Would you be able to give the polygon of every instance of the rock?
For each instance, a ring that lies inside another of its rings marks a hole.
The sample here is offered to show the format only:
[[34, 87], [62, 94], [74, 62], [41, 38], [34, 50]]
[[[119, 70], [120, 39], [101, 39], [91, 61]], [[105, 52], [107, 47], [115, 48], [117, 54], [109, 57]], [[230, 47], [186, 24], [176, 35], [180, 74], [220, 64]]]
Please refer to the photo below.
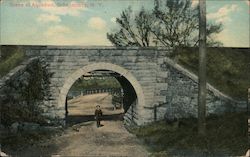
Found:
[[246, 157], [249, 157], [250, 155], [250, 150], [249, 148], [246, 154]]
[[13, 133], [17, 133], [19, 128], [19, 124], [20, 123], [16, 122], [12, 124], [10, 128], [10, 131]]
[[36, 123], [31, 123], [25, 122], [20, 125], [21, 126], [20, 130], [25, 131], [31, 131], [38, 130], [40, 127], [40, 125]]
[[50, 132], [54, 132], [60, 130], [62, 130], [62, 127], [58, 126], [60, 127], [48, 126], [41, 126], [39, 130], [41, 131]]
[[0, 152], [0, 157], [11, 157], [9, 156], [5, 153], [1, 151]]

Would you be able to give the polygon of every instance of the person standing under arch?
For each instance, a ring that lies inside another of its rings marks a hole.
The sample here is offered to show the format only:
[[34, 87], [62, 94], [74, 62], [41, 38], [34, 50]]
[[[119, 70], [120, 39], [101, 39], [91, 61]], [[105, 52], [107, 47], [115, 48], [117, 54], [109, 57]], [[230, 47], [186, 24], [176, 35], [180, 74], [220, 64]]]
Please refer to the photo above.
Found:
[[101, 108], [100, 110], [100, 105], [97, 105], [96, 108], [95, 112], [95, 116], [97, 127], [98, 128], [101, 126], [100, 121], [101, 121], [101, 117], [103, 114]]

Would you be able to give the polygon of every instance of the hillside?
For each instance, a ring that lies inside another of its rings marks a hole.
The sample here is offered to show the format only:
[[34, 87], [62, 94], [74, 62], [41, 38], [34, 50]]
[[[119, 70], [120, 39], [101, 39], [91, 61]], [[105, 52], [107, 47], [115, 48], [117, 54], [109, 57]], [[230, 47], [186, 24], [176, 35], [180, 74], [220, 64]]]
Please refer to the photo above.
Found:
[[0, 78], [6, 74], [11, 70], [20, 64], [25, 58], [24, 52], [22, 47], [18, 46], [1, 46], [1, 50], [0, 67]]
[[[208, 48], [207, 53], [207, 81], [222, 92], [238, 100], [247, 100], [247, 90], [250, 86], [250, 48]], [[178, 49], [178, 62], [183, 66], [197, 75], [198, 73], [198, 49], [192, 48], [186, 48], [182, 49]]]
[[188, 156], [192, 157], [211, 156], [221, 157], [236, 156], [241, 156], [246, 153], [248, 148], [247, 139], [247, 113], [229, 113], [218, 116], [213, 115], [207, 116], [206, 122], [206, 126], [207, 130], [205, 138], [197, 135], [197, 119], [191, 118], [183, 118], [178, 121], [173, 123], [166, 123], [166, 121], [161, 121], [147, 125], [137, 128], [130, 129], [131, 132], [137, 135], [137, 137], [143, 141], [143, 143], [147, 145], [148, 150], [156, 156]]

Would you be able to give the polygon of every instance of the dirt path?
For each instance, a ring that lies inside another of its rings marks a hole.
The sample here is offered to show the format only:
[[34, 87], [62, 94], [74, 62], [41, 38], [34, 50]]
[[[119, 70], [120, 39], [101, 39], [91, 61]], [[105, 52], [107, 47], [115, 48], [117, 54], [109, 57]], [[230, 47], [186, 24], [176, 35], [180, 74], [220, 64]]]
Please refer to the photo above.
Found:
[[[100, 123], [104, 126], [97, 128], [94, 121], [83, 123], [82, 122], [83, 126], [77, 125], [75, 126], [79, 126], [72, 130], [70, 130], [64, 135], [55, 140], [56, 145], [65, 145], [62, 147], [54, 154], [69, 156], [120, 156], [143, 157], [147, 157], [147, 152], [140, 144], [136, 137], [128, 132], [124, 127], [122, 121], [113, 119], [115, 120], [103, 121]], [[112, 101], [112, 96], [106, 93], [102, 94], [96, 94], [83, 96], [73, 99], [68, 102], [69, 106], [69, 115], [73, 116], [76, 115], [92, 115], [94, 112], [96, 104], [100, 105], [103, 111], [104, 115], [109, 115], [123, 113], [123, 109], [113, 110]]]
[[81, 96], [75, 98], [68, 101], [68, 114], [73, 116], [74, 115], [85, 115], [85, 116], [89, 115], [93, 115], [96, 105], [100, 105], [101, 108], [104, 114], [105, 115], [109, 115], [122, 113], [124, 112], [123, 109], [115, 110], [113, 110], [112, 100], [112, 96], [107, 93], [99, 93], [101, 94], [96, 94]]
[[[42, 155], [49, 156], [53, 155], [64, 156], [98, 157], [147, 157], [148, 155], [146, 150], [135, 136], [131, 134], [124, 128], [123, 121], [116, 119], [101, 121], [101, 123], [103, 126], [99, 128], [96, 127], [95, 121], [82, 122], [66, 129], [62, 135], [55, 137], [51, 140], [29, 148], [22, 152], [21, 151], [22, 156], [38, 156]], [[122, 109], [118, 110], [113, 110], [110, 95], [106, 94], [93, 94], [95, 95], [82, 96], [68, 102], [69, 113], [71, 116], [78, 115], [92, 115], [95, 109], [95, 104], [100, 104], [103, 110], [104, 114], [109, 115], [120, 113], [124, 112]]]
[[57, 155], [70, 156], [96, 156], [100, 157], [113, 156], [118, 156], [123, 157], [121, 156], [136, 157], [144, 157], [148, 156], [146, 151], [135, 136], [129, 133], [124, 127], [121, 121], [102, 121], [103, 127], [97, 128], [94, 122], [85, 123], [86, 125], [75, 129], [71, 129], [67, 131], [64, 135], [57, 138], [53, 140], [55, 145], [60, 146], [58, 150], [53, 154]]

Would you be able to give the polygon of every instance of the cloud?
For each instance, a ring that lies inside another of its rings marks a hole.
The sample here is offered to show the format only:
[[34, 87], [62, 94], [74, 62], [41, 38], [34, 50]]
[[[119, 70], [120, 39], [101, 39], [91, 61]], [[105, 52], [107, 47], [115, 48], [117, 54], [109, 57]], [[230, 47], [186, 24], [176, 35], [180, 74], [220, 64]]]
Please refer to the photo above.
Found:
[[50, 14], [40, 14], [42, 15], [38, 16], [37, 21], [43, 23], [56, 22], [56, 23], [61, 22], [61, 18], [59, 16]]
[[59, 5], [54, 2], [56, 1], [52, 0], [44, 0], [40, 2], [38, 1], [33, 1], [35, 0], [31, 1], [30, 2], [31, 7], [36, 8], [38, 8], [42, 10], [47, 13], [55, 15], [63, 15], [76, 16], [80, 16], [81, 11], [86, 10], [86, 8], [84, 4], [73, 1], [72, 1], [69, 3], [67, 3], [63, 1], [58, 1]]
[[232, 32], [230, 29], [224, 29], [221, 33], [214, 35], [214, 38], [219, 41], [223, 42], [223, 46], [226, 47], [249, 47], [249, 39], [247, 39], [247, 34], [246, 37], [241, 35], [242, 36], [237, 35], [233, 33]]
[[48, 28], [48, 30], [43, 34], [47, 37], [51, 37], [58, 36], [58, 35], [62, 36], [68, 33], [71, 33], [71, 29], [65, 26], [61, 25], [55, 25], [57, 26], [52, 26]]
[[231, 19], [229, 15], [229, 14], [233, 12], [238, 11], [239, 7], [238, 5], [234, 4], [230, 5], [226, 5], [219, 9], [217, 12], [208, 14], [207, 17], [209, 19], [215, 20], [217, 22], [222, 22], [222, 23], [230, 21]]
[[[71, 30], [66, 29], [66, 30], [65, 30], [61, 28], [60, 29], [54, 30], [49, 30], [49, 32], [51, 32], [46, 34], [46, 39], [45, 43], [51, 45], [77, 45], [94, 46], [101, 45], [105, 46], [110, 45], [111, 47], [111, 43], [107, 40], [105, 31], [104, 33], [96, 32], [97, 33], [88, 32], [82, 33], [84, 32], [78, 32]], [[64, 32], [66, 31], [66, 33]], [[70, 31], [70, 33], [68, 32]]]
[[77, 40], [80, 41], [81, 41], [81, 45], [88, 45], [95, 46], [100, 45], [111, 46], [111, 44], [106, 37], [106, 33], [87, 33], [83, 35]]
[[98, 17], [93, 17], [91, 18], [90, 18], [88, 22], [88, 26], [93, 29], [100, 30], [102, 30], [106, 28], [106, 23], [102, 18]]

